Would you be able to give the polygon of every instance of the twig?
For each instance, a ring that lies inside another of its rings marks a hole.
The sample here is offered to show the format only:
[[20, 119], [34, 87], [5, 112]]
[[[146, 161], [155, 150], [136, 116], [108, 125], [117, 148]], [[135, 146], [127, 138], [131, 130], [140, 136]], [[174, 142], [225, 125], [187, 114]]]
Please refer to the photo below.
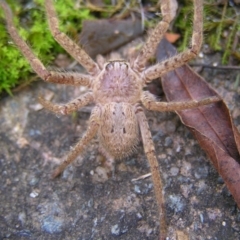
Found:
[[153, 174], [149, 173], [144, 175], [143, 175], [137, 178], [135, 178], [131, 180], [132, 182], [144, 179], [149, 177]]
[[199, 66], [205, 68], [219, 69], [224, 70], [238, 70], [236, 71], [240, 70], [240, 67], [238, 66], [215, 66], [206, 64], [196, 63], [192, 63], [188, 65], [193, 66]]

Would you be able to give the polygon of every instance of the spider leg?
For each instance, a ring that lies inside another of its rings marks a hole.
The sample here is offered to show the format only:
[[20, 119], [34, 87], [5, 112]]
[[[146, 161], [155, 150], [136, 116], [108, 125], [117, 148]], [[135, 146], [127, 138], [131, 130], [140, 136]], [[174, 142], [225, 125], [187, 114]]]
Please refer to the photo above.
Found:
[[100, 112], [98, 107], [95, 107], [92, 112], [90, 119], [90, 123], [86, 132], [82, 138], [76, 145], [69, 153], [65, 161], [53, 171], [52, 176], [54, 178], [60, 175], [68, 165], [72, 163], [76, 158], [85, 148], [90, 141], [96, 134], [98, 130], [99, 126], [99, 122]]
[[153, 100], [151, 95], [149, 92], [145, 91], [142, 96], [141, 99], [141, 100], [143, 104], [146, 109], [154, 111], [158, 111], [162, 112], [169, 111], [176, 111], [188, 109], [197, 108], [197, 107], [221, 101], [221, 98], [217, 96], [213, 96], [201, 99], [202, 100], [196, 100], [177, 102], [157, 102]]
[[70, 102], [66, 104], [62, 105], [55, 104], [47, 100], [46, 100], [41, 96], [39, 96], [39, 101], [42, 106], [50, 111], [51, 111], [57, 114], [61, 114], [65, 115], [69, 114], [74, 111], [76, 111], [80, 108], [92, 102], [93, 102], [93, 97], [92, 93], [89, 92], [76, 99], [75, 99]]
[[90, 87], [93, 80], [93, 79], [91, 76], [84, 74], [76, 72], [59, 72], [49, 71], [49, 75], [48, 76], [45, 80], [48, 82], [60, 84], [73, 85], [78, 85]]
[[161, 239], [166, 239], [167, 229], [165, 212], [164, 201], [162, 182], [161, 180], [159, 167], [155, 152], [155, 150], [151, 134], [147, 120], [142, 108], [138, 108], [136, 112], [137, 117], [140, 128], [145, 153], [149, 162], [149, 163], [151, 170], [153, 183], [159, 211], [160, 219], [160, 229]]
[[169, 25], [172, 20], [172, 8], [175, 8], [171, 4], [172, 1], [166, 0], [162, 0], [161, 3], [161, 11], [162, 19], [151, 33], [145, 44], [144, 44], [143, 48], [135, 61], [133, 65], [133, 68], [138, 69], [136, 70], [141, 71], [144, 67], [146, 63], [150, 58], [154, 56], [158, 44], [161, 40], [162, 39], [164, 34], [167, 30], [169, 27]]
[[52, 0], [45, 0], [45, 4], [46, 12], [50, 29], [51, 32], [56, 41], [75, 59], [92, 75], [96, 75], [99, 71], [99, 67], [82, 48], [75, 43], [65, 34], [59, 30], [59, 24], [56, 12], [54, 8]]
[[185, 64], [191, 59], [197, 56], [201, 48], [203, 35], [202, 37], [203, 21], [203, 1], [201, 0], [194, 0], [194, 11], [193, 28], [193, 32], [191, 42], [191, 47], [185, 51], [162, 62], [155, 64], [155, 65], [148, 68], [142, 72], [142, 76], [145, 82], [148, 83], [157, 78], [168, 72]]

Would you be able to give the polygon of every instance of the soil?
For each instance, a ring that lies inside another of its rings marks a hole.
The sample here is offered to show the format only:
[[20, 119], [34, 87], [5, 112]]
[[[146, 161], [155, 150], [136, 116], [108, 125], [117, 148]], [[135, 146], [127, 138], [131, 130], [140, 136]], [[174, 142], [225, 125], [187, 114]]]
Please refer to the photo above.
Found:
[[[141, 144], [132, 156], [116, 163], [116, 168], [113, 176], [109, 176], [102, 163], [103, 159], [98, 152], [98, 142], [96, 138], [86, 147], [86, 151], [70, 166], [66, 169], [61, 177], [57, 179], [51, 179], [50, 175], [53, 169], [63, 160], [67, 153], [81, 137], [86, 130], [91, 110], [91, 106], [84, 108], [74, 115], [66, 116], [57, 116], [41, 108], [36, 97], [41, 93], [56, 102], [68, 102], [83, 93], [87, 89], [55, 85], [38, 81], [12, 97], [8, 97], [0, 101], [0, 220], [0, 239], [72, 239], [87, 240], [122, 239], [127, 240], [140, 239], [159, 240], [159, 231], [158, 214], [153, 191], [153, 184], [150, 177], [135, 181], [131, 181], [149, 172], [149, 166]], [[218, 174], [188, 129], [182, 125], [176, 114], [172, 113], [166, 113], [146, 112], [149, 122], [163, 179], [168, 224], [171, 233], [169, 239], [185, 239], [184, 234], [189, 235], [189, 239], [195, 240], [212, 239], [224, 239], [233, 240], [240, 239], [240, 213], [235, 202]], [[236, 86], [236, 80], [237, 72], [233, 72], [209, 69], [202, 69], [201, 74], [215, 88], [228, 104], [233, 116], [236, 125], [240, 130], [240, 85]], [[205, 63], [219, 61], [219, 55], [209, 56], [202, 58]], [[120, 52], [128, 52], [128, 46], [124, 46]]]

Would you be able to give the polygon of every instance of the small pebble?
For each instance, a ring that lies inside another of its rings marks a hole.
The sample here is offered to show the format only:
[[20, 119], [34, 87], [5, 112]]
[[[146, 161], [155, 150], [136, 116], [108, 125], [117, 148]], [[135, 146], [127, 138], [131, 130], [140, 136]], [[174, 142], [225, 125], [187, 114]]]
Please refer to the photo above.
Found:
[[172, 139], [170, 137], [166, 137], [164, 143], [165, 148], [166, 147], [170, 147], [173, 143]]
[[111, 233], [114, 235], [119, 236], [120, 234], [120, 228], [118, 224], [117, 224], [111, 227]]
[[30, 197], [32, 198], [36, 198], [39, 194], [36, 192], [34, 191], [30, 193]]
[[141, 213], [138, 212], [137, 215], [137, 217], [140, 221], [142, 218], [142, 217]]
[[33, 177], [32, 177], [29, 182], [30, 185], [33, 186], [34, 186], [39, 182], [39, 178]]
[[20, 212], [18, 216], [18, 220], [20, 221], [22, 225], [24, 225], [26, 221], [26, 213], [24, 212]]
[[137, 185], [135, 185], [134, 188], [134, 192], [140, 194], [141, 192], [140, 187]]
[[47, 232], [51, 234], [56, 233], [60, 233], [62, 231], [63, 223], [63, 219], [62, 219], [58, 217], [52, 216], [54, 215], [51, 215], [47, 216], [43, 219], [42, 226], [43, 231]]
[[175, 167], [171, 167], [170, 172], [171, 176], [177, 176], [179, 172], [179, 168]]
[[201, 223], [205, 222], [204, 221], [204, 217], [203, 214], [201, 214], [199, 215]]
[[168, 199], [168, 206], [176, 213], [182, 212], [184, 211], [186, 207], [186, 203], [182, 196], [180, 195], [179, 195], [173, 194], [175, 195], [170, 195]]

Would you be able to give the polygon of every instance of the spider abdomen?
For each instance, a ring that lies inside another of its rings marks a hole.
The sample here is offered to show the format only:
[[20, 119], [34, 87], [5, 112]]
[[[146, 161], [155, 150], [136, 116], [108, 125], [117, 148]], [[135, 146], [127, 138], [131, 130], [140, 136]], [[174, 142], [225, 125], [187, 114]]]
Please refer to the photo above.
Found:
[[113, 157], [117, 159], [125, 157], [131, 154], [134, 150], [139, 140], [139, 133], [138, 124], [134, 110], [135, 109], [133, 105], [126, 103], [120, 103], [113, 102], [101, 106], [101, 123], [99, 127], [99, 132], [98, 134], [100, 143]]

